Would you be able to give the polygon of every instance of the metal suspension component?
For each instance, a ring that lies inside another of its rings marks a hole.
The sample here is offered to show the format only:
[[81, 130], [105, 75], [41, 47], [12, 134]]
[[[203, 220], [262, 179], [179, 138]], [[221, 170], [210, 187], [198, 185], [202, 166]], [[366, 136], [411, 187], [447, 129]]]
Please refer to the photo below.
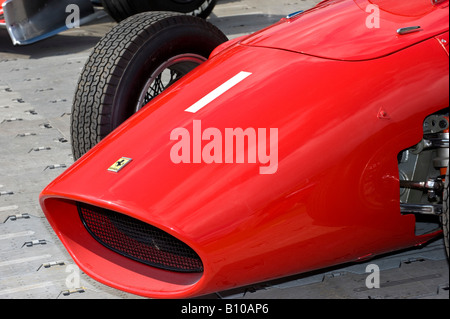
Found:
[[400, 209], [402, 214], [418, 214], [431, 215], [440, 216], [442, 213], [442, 205], [432, 205], [410, 204], [406, 204], [402, 203], [401, 205], [400, 203]]
[[440, 216], [443, 212], [442, 197], [444, 189], [443, 169], [448, 167], [449, 153], [449, 135], [448, 130], [449, 126], [448, 115], [444, 114], [434, 114], [429, 116], [424, 120], [423, 127], [423, 138], [419, 143], [400, 153], [398, 159], [399, 163], [400, 205], [400, 210], [402, 214], [409, 214], [435, 216]]
[[424, 182], [413, 181], [405, 180], [401, 180], [400, 183], [400, 187], [402, 188], [419, 189], [417, 190], [430, 191], [428, 190], [435, 191], [442, 191], [444, 186], [444, 183], [439, 179], [429, 179], [428, 181]]

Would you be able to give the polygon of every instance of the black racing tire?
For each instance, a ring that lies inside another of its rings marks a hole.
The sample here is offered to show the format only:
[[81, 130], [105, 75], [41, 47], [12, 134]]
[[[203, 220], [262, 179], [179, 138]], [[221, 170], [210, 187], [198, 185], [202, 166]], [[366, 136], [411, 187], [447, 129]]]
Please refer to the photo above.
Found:
[[135, 14], [147, 11], [171, 11], [183, 13], [204, 18], [209, 16], [216, 4], [217, 0], [102, 0], [103, 6], [112, 18], [119, 22]]
[[74, 159], [79, 158], [133, 114], [177, 80], [205, 61], [216, 47], [226, 41], [227, 37], [217, 28], [203, 19], [172, 12], [146, 12], [131, 17], [120, 23], [104, 36], [93, 50], [81, 73], [74, 97], [71, 120], [71, 140]]
[[444, 241], [447, 254], [447, 256], [450, 261], [449, 242], [449, 238], [450, 234], [449, 229], [449, 167], [447, 167], [447, 171], [444, 184], [443, 199], [443, 206], [442, 221], [442, 225], [444, 237]]

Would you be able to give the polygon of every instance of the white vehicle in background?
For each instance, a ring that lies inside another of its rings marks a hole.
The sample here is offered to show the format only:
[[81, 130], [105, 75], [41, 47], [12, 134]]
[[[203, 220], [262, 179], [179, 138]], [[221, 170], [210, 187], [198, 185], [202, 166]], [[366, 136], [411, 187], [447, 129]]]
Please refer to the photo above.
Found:
[[52, 36], [77, 25], [78, 26], [91, 20], [95, 14], [94, 6], [103, 6], [110, 16], [118, 22], [128, 17], [141, 12], [150, 11], [174, 11], [205, 18], [212, 12], [217, 0], [0, 0], [0, 27], [6, 27], [14, 45], [25, 45], [33, 43]]

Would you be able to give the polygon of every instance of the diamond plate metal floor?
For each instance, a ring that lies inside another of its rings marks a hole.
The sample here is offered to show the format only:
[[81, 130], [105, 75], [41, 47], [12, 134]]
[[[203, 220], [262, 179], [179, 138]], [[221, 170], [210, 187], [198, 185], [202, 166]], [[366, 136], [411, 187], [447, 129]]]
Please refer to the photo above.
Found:
[[[99, 9], [96, 20], [81, 28], [70, 30], [48, 40], [26, 47], [13, 47], [5, 30], [0, 29], [0, 136], [0, 299], [130, 299], [141, 298], [105, 286], [89, 278], [77, 268], [46, 221], [38, 203], [38, 195], [43, 188], [73, 163], [69, 141], [69, 121], [72, 99], [77, 79], [90, 50], [97, 42], [115, 23]], [[422, 248], [381, 257], [366, 263], [344, 266], [291, 277], [215, 294], [204, 298], [246, 299], [343, 298], [416, 298], [448, 299], [448, 264], [441, 239]], [[220, 0], [209, 19], [231, 38], [251, 33], [271, 24], [290, 13], [312, 7], [318, 0], [293, 1], [289, 0]], [[368, 264], [377, 264], [380, 269], [380, 288], [368, 289], [365, 284], [369, 274], [365, 271]]]

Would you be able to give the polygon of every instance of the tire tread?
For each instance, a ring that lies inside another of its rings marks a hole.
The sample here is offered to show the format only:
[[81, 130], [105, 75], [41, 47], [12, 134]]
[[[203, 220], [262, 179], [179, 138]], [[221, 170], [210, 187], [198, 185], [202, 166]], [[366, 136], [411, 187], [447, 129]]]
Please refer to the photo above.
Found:
[[201, 19], [172, 12], [145, 12], [129, 18], [118, 24], [100, 40], [91, 53], [81, 73], [77, 86], [73, 102], [71, 124], [71, 138], [73, 155], [76, 160], [112, 131], [111, 117], [115, 94], [121, 80], [121, 76], [135, 54], [146, 41], [151, 41], [152, 36], [157, 36], [158, 32], [172, 26], [178, 26], [184, 23], [197, 24], [203, 28], [207, 28], [225, 42], [226, 38], [221, 31], [211, 24]]

